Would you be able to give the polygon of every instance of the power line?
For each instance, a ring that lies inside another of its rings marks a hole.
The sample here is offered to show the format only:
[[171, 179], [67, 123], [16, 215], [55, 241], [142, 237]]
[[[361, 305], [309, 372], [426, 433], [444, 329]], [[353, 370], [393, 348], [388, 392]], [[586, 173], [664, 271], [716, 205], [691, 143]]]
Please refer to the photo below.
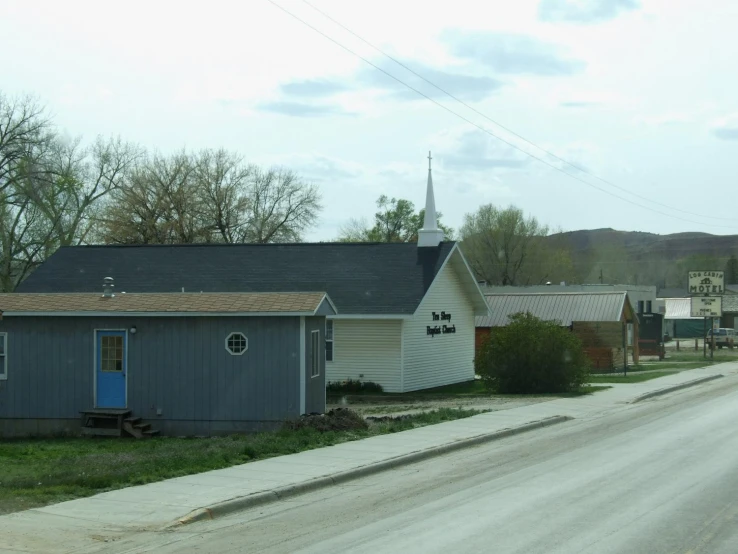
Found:
[[336, 40], [272, 0], [266, 0], [271, 4], [293, 18], [343, 49], [394, 80], [448, 112], [485, 133], [530, 157], [567, 176], [601, 192], [630, 204], [663, 216], [697, 225], [722, 228], [736, 229], [732, 226], [711, 224], [691, 220], [660, 211], [623, 197], [609, 191], [582, 179], [555, 165], [521, 148], [515, 144], [503, 138], [437, 101], [421, 91], [408, 84]]
[[378, 52], [436, 89], [492, 123], [498, 127], [563, 163], [610, 186], [632, 195], [643, 200], [666, 208], [675, 211], [696, 217], [734, 221], [734, 218], [723, 218], [686, 211], [648, 198], [600, 177], [593, 173], [563, 158], [526, 138], [480, 111], [458, 97], [433, 82], [424, 76], [364, 38], [334, 18], [317, 7], [307, 0], [301, 0], [308, 6]]

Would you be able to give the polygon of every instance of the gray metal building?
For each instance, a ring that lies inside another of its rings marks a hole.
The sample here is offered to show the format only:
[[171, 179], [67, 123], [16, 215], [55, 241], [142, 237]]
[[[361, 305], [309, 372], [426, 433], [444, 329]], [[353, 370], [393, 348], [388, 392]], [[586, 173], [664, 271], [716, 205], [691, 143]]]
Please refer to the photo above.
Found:
[[104, 293], [14, 293], [0, 295], [0, 437], [80, 431], [82, 412], [96, 410], [123, 413], [146, 433], [156, 430], [169, 435], [207, 435], [269, 428], [305, 413], [325, 411], [325, 316], [337, 313], [326, 293], [156, 293], [112, 294], [109, 290]]

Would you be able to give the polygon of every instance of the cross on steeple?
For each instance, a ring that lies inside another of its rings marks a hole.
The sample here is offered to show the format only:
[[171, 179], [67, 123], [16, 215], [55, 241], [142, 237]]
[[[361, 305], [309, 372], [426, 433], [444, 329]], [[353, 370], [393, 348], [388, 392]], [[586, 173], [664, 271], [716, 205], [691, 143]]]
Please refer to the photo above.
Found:
[[428, 155], [429, 165], [429, 172], [431, 169], [431, 162], [432, 158], [431, 155], [431, 151], [429, 151], [429, 157]]

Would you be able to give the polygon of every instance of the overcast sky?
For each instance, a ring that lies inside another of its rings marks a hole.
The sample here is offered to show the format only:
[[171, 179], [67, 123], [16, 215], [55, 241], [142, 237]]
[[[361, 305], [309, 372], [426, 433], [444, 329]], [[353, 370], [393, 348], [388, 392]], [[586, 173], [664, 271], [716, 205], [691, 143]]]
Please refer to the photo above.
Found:
[[[379, 194], [405, 198], [423, 206], [428, 150], [433, 150], [436, 203], [446, 223], [458, 229], [465, 214], [485, 203], [514, 204], [548, 224], [566, 230], [607, 227], [662, 233], [700, 231], [722, 234], [738, 233], [738, 77], [737, 2], [733, 0], [524, 0], [386, 1], [310, 0], [313, 5], [470, 106], [463, 105], [388, 59], [299, 0], [273, 0], [326, 35], [445, 106], [447, 110], [398, 83], [265, 0], [188, 2], [143, 1], [111, 2], [4, 0], [0, 2], [0, 91], [37, 94], [66, 132], [92, 139], [96, 135], [116, 135], [165, 152], [183, 148], [224, 147], [238, 151], [256, 164], [289, 166], [320, 186], [325, 206], [319, 226], [307, 235], [310, 240], [332, 240], [349, 216], [372, 218]], [[655, 213], [609, 195], [561, 173], [497, 140], [465, 119], [603, 190], [663, 213]], [[493, 124], [487, 117], [595, 176], [586, 175]]]

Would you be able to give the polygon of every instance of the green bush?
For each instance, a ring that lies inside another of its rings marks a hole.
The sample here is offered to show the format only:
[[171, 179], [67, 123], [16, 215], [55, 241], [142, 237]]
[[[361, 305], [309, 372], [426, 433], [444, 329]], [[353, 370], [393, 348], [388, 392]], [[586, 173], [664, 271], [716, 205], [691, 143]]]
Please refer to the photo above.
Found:
[[589, 363], [579, 338], [557, 322], [542, 321], [529, 313], [511, 315], [508, 326], [494, 329], [482, 345], [475, 360], [476, 373], [481, 377], [487, 389], [501, 394], [527, 394], [558, 393], [575, 391], [588, 381]]

